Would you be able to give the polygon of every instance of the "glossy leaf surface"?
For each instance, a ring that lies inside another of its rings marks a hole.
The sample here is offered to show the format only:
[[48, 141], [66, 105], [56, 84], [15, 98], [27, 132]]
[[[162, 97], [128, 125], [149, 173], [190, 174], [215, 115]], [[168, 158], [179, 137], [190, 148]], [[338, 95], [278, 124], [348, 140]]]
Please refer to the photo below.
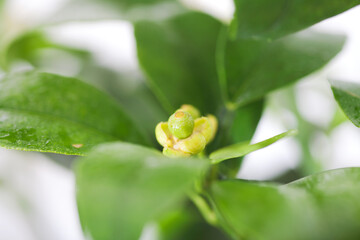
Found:
[[287, 185], [279, 186], [240, 180], [236, 181], [224, 181], [215, 183], [212, 189], [212, 195], [220, 218], [235, 234], [237, 238], [281, 240], [290, 239], [298, 240], [307, 239], [358, 239], [360, 235], [360, 168], [349, 168], [325, 172], [309, 176]]
[[336, 81], [331, 81], [332, 89], [334, 95], [336, 100], [348, 118], [353, 122], [355, 126], [360, 127], [360, 85], [356, 83]]
[[[104, 91], [116, 99], [124, 113], [129, 116], [139, 130], [150, 139], [154, 137], [154, 127], [159, 122], [166, 119], [167, 115], [156, 100], [149, 88], [145, 85], [144, 80], [138, 76], [134, 77], [133, 74], [120, 73], [95, 63], [94, 58], [91, 53], [84, 50], [55, 43], [42, 31], [32, 31], [21, 35], [14, 39], [7, 47], [4, 53], [6, 58], [7, 67], [11, 65], [14, 61], [26, 61], [40, 71], [44, 69], [46, 72], [72, 74], [65, 70], [70, 68], [74, 61], [78, 61], [81, 70], [76, 77], [89, 83]], [[147, 121], [143, 121], [145, 116]], [[55, 63], [63, 63], [61, 64], [53, 64]]]
[[322, 67], [332, 59], [342, 48], [345, 39], [341, 36], [307, 32], [303, 33], [288, 37], [272, 42], [264, 41], [246, 40], [228, 41], [224, 49], [224, 66], [226, 73], [226, 82], [230, 100], [237, 105], [244, 105], [250, 102], [261, 98], [271, 91], [290, 84], [311, 73]]
[[249, 142], [244, 142], [228, 146], [220, 149], [210, 154], [210, 157], [212, 164], [216, 164], [225, 160], [230, 159], [241, 157], [246, 155], [252, 152], [268, 146], [272, 144], [285, 137], [292, 136], [296, 134], [298, 132], [295, 130], [291, 130], [286, 132], [285, 132], [268, 139], [254, 144], [250, 144]]
[[77, 199], [80, 217], [84, 231], [90, 235], [95, 240], [130, 239], [138, 239], [144, 224], [157, 218], [173, 207], [184, 199], [187, 191], [193, 187], [193, 181], [201, 176], [207, 165], [206, 161], [199, 159], [172, 159], [164, 157], [161, 153], [154, 150], [126, 143], [113, 143], [102, 145], [96, 148], [76, 166], [77, 186]]
[[4, 76], [0, 81], [0, 146], [8, 148], [23, 150], [50, 152], [67, 154], [82, 155], [93, 146], [99, 143], [118, 140], [145, 142], [133, 125], [114, 100], [102, 92], [87, 84], [78, 80], [47, 73], [27, 72]]
[[253, 38], [274, 39], [306, 28], [327, 18], [334, 16], [347, 10], [359, 4], [359, 0], [344, 0], [340, 1], [336, 0], [319, 0], [315, 1], [311, 0], [274, 0], [270, 1], [266, 0], [254, 0], [250, 1], [246, 0], [234, 0], [236, 10], [235, 12], [235, 16], [231, 24], [231, 34], [233, 37], [244, 38]]
[[215, 113], [221, 101], [221, 97], [217, 77], [215, 61], [215, 54], [217, 39], [221, 24], [220, 22], [209, 16], [201, 13], [194, 12], [190, 12], [160, 23], [146, 21], [142, 21], [135, 24], [135, 33], [137, 44], [138, 59], [147, 76], [150, 86], [159, 99], [164, 105], [170, 114], [183, 104], [191, 104], [200, 109], [202, 113]]

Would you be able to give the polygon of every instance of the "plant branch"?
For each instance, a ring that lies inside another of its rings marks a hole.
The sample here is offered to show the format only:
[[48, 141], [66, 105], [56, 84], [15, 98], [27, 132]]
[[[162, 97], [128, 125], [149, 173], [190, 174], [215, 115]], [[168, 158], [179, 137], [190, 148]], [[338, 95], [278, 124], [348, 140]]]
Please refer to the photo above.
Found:
[[187, 194], [189, 197], [195, 205], [197, 207], [204, 218], [209, 224], [213, 226], [218, 227], [218, 220], [215, 213], [214, 212], [210, 207], [206, 201], [205, 202], [204, 198], [199, 195], [192, 192], [191, 192]]

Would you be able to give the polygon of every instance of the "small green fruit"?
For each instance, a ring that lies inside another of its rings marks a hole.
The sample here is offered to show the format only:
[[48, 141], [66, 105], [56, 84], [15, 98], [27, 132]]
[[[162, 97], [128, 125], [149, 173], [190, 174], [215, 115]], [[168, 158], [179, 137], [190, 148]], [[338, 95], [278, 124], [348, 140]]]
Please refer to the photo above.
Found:
[[194, 127], [194, 122], [193, 118], [190, 113], [186, 112], [187, 111], [178, 110], [172, 115], [170, 117], [168, 121], [168, 126], [170, 131], [175, 137], [180, 139], [184, 139], [188, 137], [192, 134]]

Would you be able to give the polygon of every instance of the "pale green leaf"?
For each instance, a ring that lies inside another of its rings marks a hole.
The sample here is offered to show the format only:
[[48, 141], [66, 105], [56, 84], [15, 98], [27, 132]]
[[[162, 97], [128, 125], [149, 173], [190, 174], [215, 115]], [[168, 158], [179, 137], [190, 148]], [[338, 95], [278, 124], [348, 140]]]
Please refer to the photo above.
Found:
[[76, 166], [77, 198], [80, 219], [84, 230], [93, 240], [138, 239], [145, 224], [158, 218], [184, 200], [188, 191], [193, 187], [194, 181], [201, 177], [208, 164], [204, 159], [175, 159], [166, 157], [154, 150], [126, 143], [112, 143], [98, 146], [86, 157], [81, 160]]
[[355, 126], [360, 127], [360, 85], [356, 83], [336, 81], [331, 81], [332, 90], [336, 100], [348, 118], [353, 122]]
[[225, 160], [241, 157], [246, 155], [254, 151], [261, 149], [270, 145], [285, 137], [293, 136], [298, 133], [297, 132], [296, 130], [290, 130], [288, 131], [280, 134], [268, 139], [254, 144], [250, 144], [248, 141], [239, 143], [222, 148], [210, 154], [211, 163], [216, 164], [221, 162]]
[[270, 240], [297, 240], [312, 239], [316, 240], [343, 239], [354, 240], [360, 238], [360, 168], [348, 168], [325, 172], [313, 175], [286, 185], [280, 186], [239, 180], [235, 181], [221, 181], [214, 184], [211, 190], [211, 195], [220, 220], [237, 239]]

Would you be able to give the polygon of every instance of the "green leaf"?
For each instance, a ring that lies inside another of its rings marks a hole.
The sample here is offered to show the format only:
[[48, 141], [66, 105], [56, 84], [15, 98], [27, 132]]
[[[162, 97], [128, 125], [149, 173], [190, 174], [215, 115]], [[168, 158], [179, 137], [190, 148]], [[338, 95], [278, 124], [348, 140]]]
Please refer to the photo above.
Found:
[[238, 108], [234, 111], [234, 117], [233, 122], [229, 130], [231, 140], [230, 143], [235, 143], [248, 140], [251, 140], [255, 132], [263, 111], [264, 107], [264, 98], [259, 100], [245, 106]]
[[92, 236], [93, 240], [138, 239], [145, 224], [158, 218], [171, 209], [183, 200], [187, 191], [191, 189], [195, 180], [202, 176], [208, 164], [202, 159], [171, 159], [154, 150], [126, 143], [111, 143], [98, 146], [86, 157], [82, 159], [76, 167], [77, 199], [80, 218], [84, 231]]
[[10, 64], [14, 61], [19, 59], [28, 61], [33, 64], [36, 60], [35, 61], [36, 56], [36, 52], [42, 49], [52, 47], [52, 44], [47, 40], [42, 32], [38, 31], [31, 32], [27, 32], [20, 35], [11, 40], [4, 48], [1, 52], [1, 68], [8, 69]]
[[[144, 79], [138, 77], [134, 77], [133, 74], [118, 73], [105, 67], [99, 66], [94, 60], [90, 53], [84, 50], [71, 47], [52, 42], [44, 32], [38, 30], [25, 33], [13, 40], [7, 47], [5, 52], [7, 67], [15, 60], [26, 60], [38, 70], [44, 69], [53, 73], [60, 73], [64, 72], [64, 67], [69, 65], [66, 61], [67, 57], [71, 57], [78, 61], [81, 70], [75, 78], [86, 80], [85, 81], [108, 93], [118, 101], [123, 111], [125, 112], [140, 131], [149, 138], [153, 139], [154, 145], [158, 147], [154, 134], [154, 129], [157, 123], [165, 119], [167, 115], [156, 100], [156, 98], [145, 84]], [[60, 58], [62, 53], [65, 53], [65, 59]], [[63, 64], [53, 64], [54, 61]], [[144, 116], [146, 116], [146, 121], [142, 121]], [[43, 53], [47, 53], [44, 58]], [[46, 52], [43, 50], [51, 50]]]
[[14, 61], [19, 60], [24, 60], [28, 62], [34, 66], [38, 68], [40, 64], [39, 63], [39, 54], [43, 50], [50, 49], [55, 50], [59, 50], [84, 58], [89, 58], [90, 53], [83, 50], [73, 48], [65, 46], [52, 42], [44, 32], [39, 30], [32, 30], [34, 31], [25, 32], [20, 34], [7, 42], [7, 43], [0, 52], [1, 52], [0, 61], [1, 67], [7, 70]]
[[138, 59], [147, 76], [150, 86], [170, 114], [184, 103], [194, 105], [204, 113], [215, 113], [221, 102], [221, 96], [216, 72], [215, 57], [216, 44], [219, 31], [221, 26], [220, 22], [209, 16], [201, 13], [194, 12], [190, 12], [159, 23], [159, 22], [142, 21], [135, 24], [135, 33], [137, 44]]
[[243, 181], [224, 181], [215, 183], [211, 190], [211, 195], [220, 219], [238, 239], [254, 239], [283, 240], [292, 239], [296, 240], [311, 239], [323, 240], [330, 239], [358, 239], [360, 235], [360, 168], [348, 168], [325, 172], [313, 175], [286, 185], [280, 186]]
[[[138, 129], [142, 131], [144, 135], [153, 140], [154, 146], [160, 145], [156, 142], [154, 131], [156, 124], [168, 118], [168, 115], [162, 107], [146, 84], [142, 76], [141, 77], [126, 73], [119, 73], [105, 67], [97, 65], [91, 58], [86, 61], [82, 60], [83, 66], [79, 75], [81, 79], [86, 79], [86, 81], [91, 83], [102, 89], [117, 100], [126, 114], [130, 117]], [[145, 117], [147, 121], [143, 121]]]
[[199, 213], [197, 208], [191, 204], [187, 204], [181, 208], [179, 208], [168, 213], [157, 222], [158, 237], [157, 240], [197, 240], [201, 239], [212, 240], [230, 240], [230, 238], [220, 229], [208, 224], [204, 219]]
[[231, 25], [230, 33], [232, 37], [243, 38], [259, 38], [274, 39], [306, 28], [325, 19], [341, 13], [359, 4], [359, 0], [344, 0], [340, 1], [336, 0], [319, 0], [315, 1], [311, 0], [274, 0], [270, 1], [266, 0], [254, 0], [250, 1], [244, 0], [234, 0], [236, 12]]
[[[105, 91], [118, 100], [122, 109], [131, 119], [135, 123], [137, 128], [141, 131], [157, 145], [154, 134], [154, 129], [157, 123], [165, 119], [167, 115], [156, 100], [152, 93], [145, 84], [143, 79], [135, 78], [132, 74], [118, 73], [104, 67], [97, 65], [90, 53], [84, 50], [66, 46], [52, 41], [48, 37], [43, 31], [35, 30], [23, 34], [13, 39], [6, 47], [3, 52], [4, 61], [5, 68], [11, 68], [11, 63], [17, 60], [27, 61], [38, 70], [44, 69], [53, 73], [64, 72], [64, 66], [70, 65], [65, 61], [69, 58], [62, 59], [60, 54], [63, 53], [79, 61], [79, 66], [81, 70], [75, 78], [83, 79], [87, 82]], [[54, 61], [62, 64], [53, 64]], [[47, 53], [45, 58], [42, 53]], [[147, 120], [143, 121], [145, 115]], [[47, 52], [43, 50], [52, 50]]]
[[268, 146], [272, 144], [285, 137], [293, 136], [298, 133], [297, 132], [296, 130], [290, 130], [288, 131], [280, 134], [268, 139], [254, 144], [250, 144], [248, 141], [239, 143], [222, 148], [210, 154], [211, 163], [213, 164], [217, 164], [225, 160], [241, 157], [246, 155], [252, 152]]
[[257, 99], [261, 98], [271, 91], [290, 84], [315, 71], [322, 67], [328, 62], [341, 50], [345, 40], [343, 36], [316, 33], [312, 32], [305, 32], [272, 42], [251, 40], [244, 40], [228, 41], [224, 49], [224, 62], [225, 66], [227, 87], [229, 95], [230, 101], [234, 102], [237, 106], [246, 104]]
[[[247, 141], [251, 140], [256, 130], [259, 121], [261, 117], [264, 105], [264, 101], [265, 100], [261, 99], [245, 106], [240, 107], [234, 110], [228, 110], [223, 118], [219, 117], [220, 123], [217, 137], [214, 142], [207, 149], [208, 153], [218, 149], [235, 143]], [[242, 158], [237, 158], [222, 162], [219, 166], [219, 173], [224, 177], [231, 178], [235, 178], [238, 172], [242, 162]]]
[[5, 0], [0, 0], [0, 18], [1, 18], [3, 14], [3, 10], [5, 2]]
[[59, 24], [71, 21], [94, 21], [114, 19], [117, 20], [125, 20], [133, 22], [140, 20], [150, 20], [148, 19], [157, 20], [167, 18], [188, 10], [177, 0], [68, 0], [60, 9], [42, 23], [46, 25], [53, 24]]
[[331, 84], [332, 90], [336, 100], [348, 118], [352, 121], [355, 126], [360, 127], [360, 85], [356, 83], [336, 81], [331, 81]]
[[138, 142], [144, 142], [144, 140], [127, 117], [120, 108], [115, 101], [102, 92], [87, 84], [78, 80], [47, 73], [27, 72], [8, 75], [0, 80], [0, 146], [8, 148], [23, 150], [49, 152], [78, 155], [82, 155], [93, 146], [103, 142], [122, 140]]

